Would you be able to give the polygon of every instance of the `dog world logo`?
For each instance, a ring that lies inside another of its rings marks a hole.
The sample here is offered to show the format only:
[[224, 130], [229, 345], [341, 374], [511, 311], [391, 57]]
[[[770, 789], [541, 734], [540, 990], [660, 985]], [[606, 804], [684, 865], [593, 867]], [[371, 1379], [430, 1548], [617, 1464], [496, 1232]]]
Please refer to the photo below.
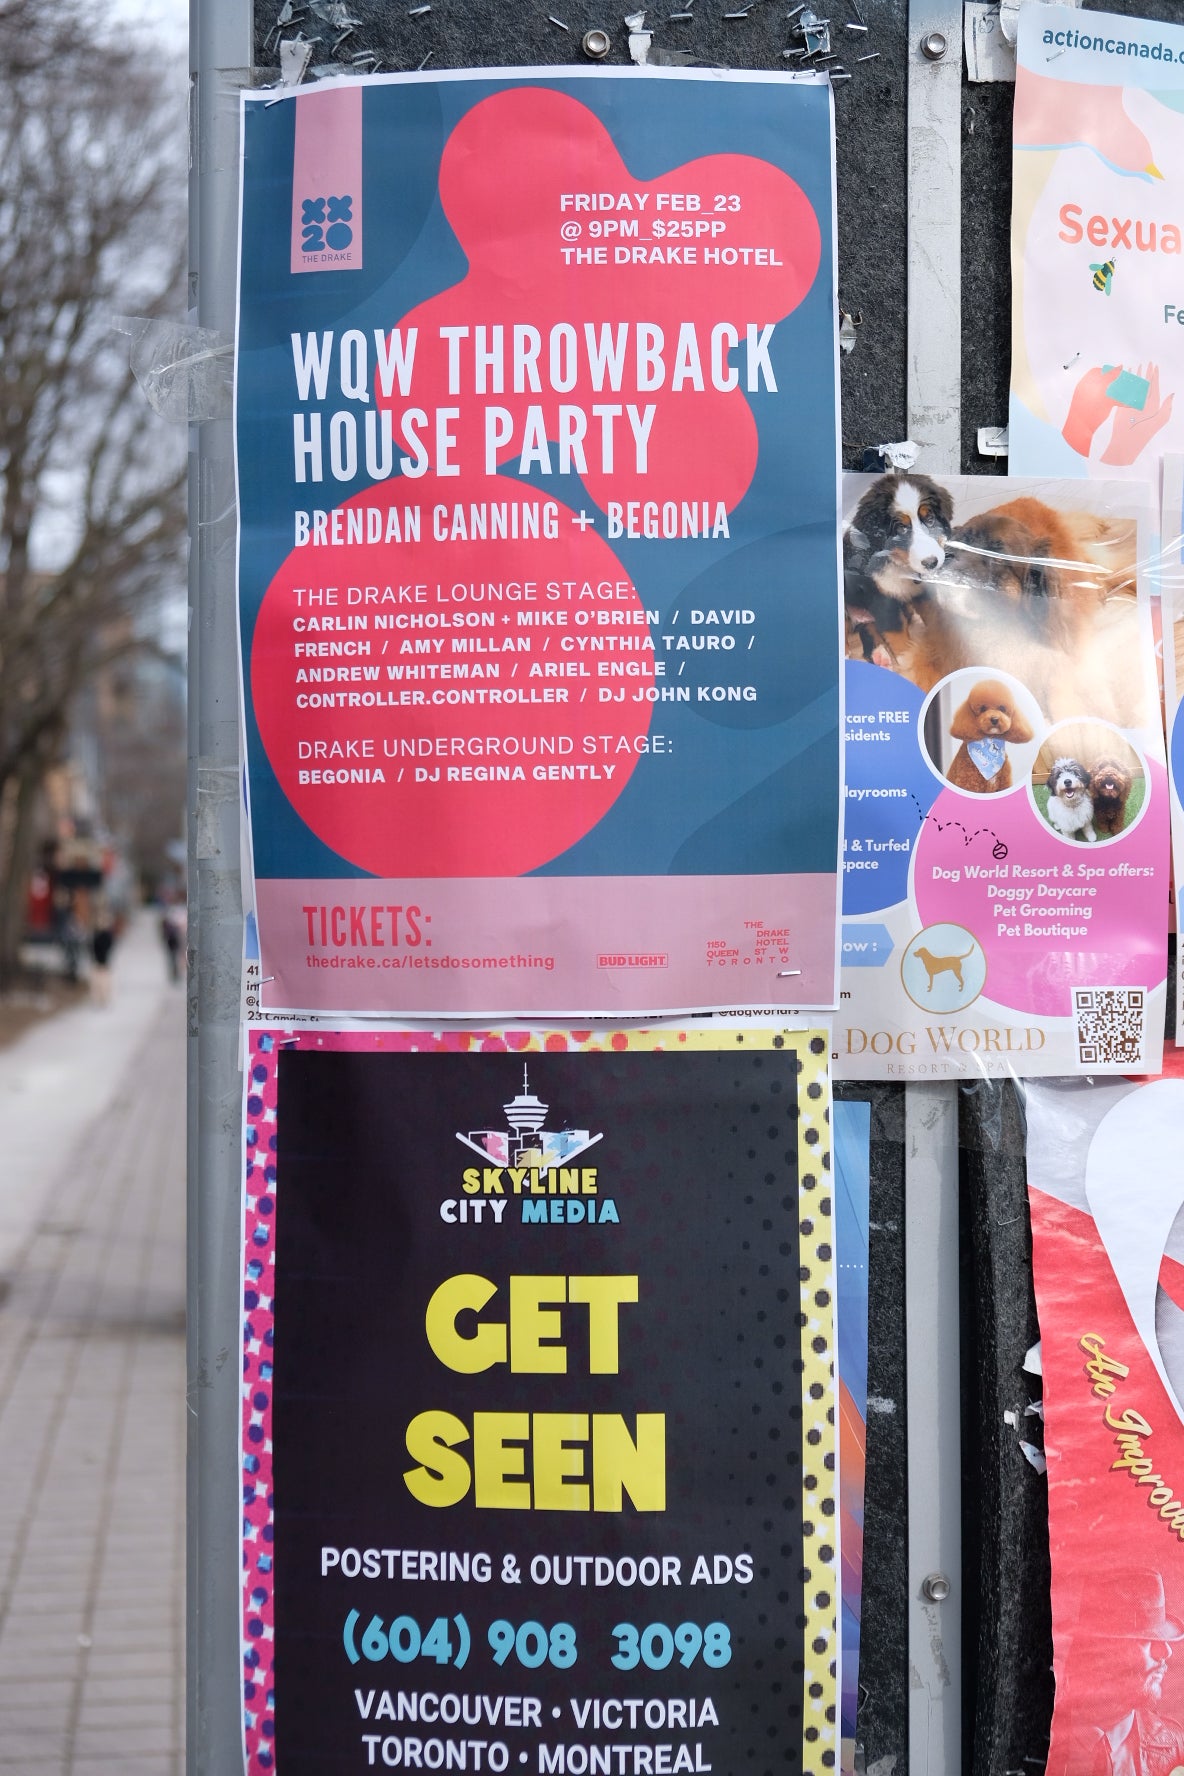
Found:
[[[478, 1199], [441, 1205], [443, 1219], [457, 1221], [482, 1220], [481, 1208], [488, 1206], [496, 1223], [501, 1223], [506, 1202], [520, 1198], [520, 1221], [529, 1224], [613, 1223], [620, 1221], [614, 1201], [601, 1195], [597, 1167], [576, 1163], [604, 1137], [585, 1128], [547, 1129], [550, 1106], [530, 1089], [529, 1064], [524, 1064], [521, 1090], [502, 1106], [506, 1126], [456, 1132], [456, 1139], [482, 1160], [482, 1166], [465, 1168], [461, 1179], [465, 1197]], [[462, 1212], [443, 1214], [448, 1207]]]

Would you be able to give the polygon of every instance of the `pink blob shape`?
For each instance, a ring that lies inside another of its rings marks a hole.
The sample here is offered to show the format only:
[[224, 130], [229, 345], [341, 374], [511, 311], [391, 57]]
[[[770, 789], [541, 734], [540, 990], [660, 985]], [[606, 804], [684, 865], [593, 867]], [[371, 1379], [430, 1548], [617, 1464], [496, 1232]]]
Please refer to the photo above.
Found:
[[[484, 462], [483, 409], [486, 399], [514, 415], [513, 438], [496, 452], [498, 462], [518, 461], [527, 407], [542, 405], [548, 440], [557, 440], [560, 403], [588, 411], [598, 402], [654, 405], [646, 471], [637, 472], [630, 432], [621, 414], [612, 472], [603, 469], [598, 424], [589, 436], [583, 486], [602, 510], [610, 500], [721, 500], [732, 511], [749, 488], [757, 458], [757, 428], [743, 387], [716, 390], [706, 361], [699, 390], [689, 375], [673, 390], [672, 371], [682, 324], [694, 322], [703, 352], [717, 322], [735, 326], [743, 349], [746, 326], [776, 323], [797, 308], [816, 279], [821, 257], [820, 225], [804, 192], [785, 172], [753, 155], [709, 155], [646, 182], [630, 173], [606, 127], [579, 101], [544, 87], [498, 92], [476, 105], [457, 123], [443, 150], [439, 183], [441, 202], [470, 266], [462, 282], [422, 303], [399, 322], [404, 335], [418, 327], [414, 405], [449, 401], [448, 349], [440, 328], [466, 328], [464, 363], [471, 366], [475, 315], [487, 329], [501, 326], [509, 363], [514, 327], [527, 324], [541, 333], [540, 388], [514, 392], [512, 377], [480, 399], [458, 402], [456, 461]], [[614, 394], [612, 378], [591, 378], [585, 360], [585, 326], [614, 346], [620, 333], [630, 342], [624, 362], [632, 362], [633, 317], [661, 328], [667, 373], [661, 390], [634, 389], [628, 367]], [[573, 211], [571, 193], [643, 193], [648, 206], [622, 218], [639, 229], [637, 237], [592, 235], [590, 213]], [[724, 264], [733, 233], [709, 233], [722, 220], [709, 210], [715, 193], [739, 196], [747, 229], [762, 245], [762, 263]], [[552, 327], [575, 329], [579, 375], [565, 393], [550, 392], [547, 361]], [[651, 242], [659, 195], [676, 198], [678, 211], [664, 210], [658, 220], [688, 225], [674, 276], [665, 239]], [[408, 399], [376, 390], [377, 403], [394, 409], [396, 429]], [[703, 211], [688, 208], [687, 193], [701, 196]], [[576, 252], [597, 255], [598, 263], [575, 263]]]

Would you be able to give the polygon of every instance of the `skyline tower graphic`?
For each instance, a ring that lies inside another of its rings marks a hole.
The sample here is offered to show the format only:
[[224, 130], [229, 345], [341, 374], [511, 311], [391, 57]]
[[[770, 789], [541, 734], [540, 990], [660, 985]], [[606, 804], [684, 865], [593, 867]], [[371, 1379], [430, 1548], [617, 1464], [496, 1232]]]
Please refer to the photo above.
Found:
[[585, 1128], [549, 1130], [545, 1126], [550, 1106], [530, 1090], [528, 1063], [524, 1062], [522, 1090], [502, 1106], [507, 1129], [479, 1129], [457, 1134], [456, 1138], [485, 1161], [500, 1166], [528, 1167], [543, 1173], [556, 1166], [569, 1164], [604, 1137]]

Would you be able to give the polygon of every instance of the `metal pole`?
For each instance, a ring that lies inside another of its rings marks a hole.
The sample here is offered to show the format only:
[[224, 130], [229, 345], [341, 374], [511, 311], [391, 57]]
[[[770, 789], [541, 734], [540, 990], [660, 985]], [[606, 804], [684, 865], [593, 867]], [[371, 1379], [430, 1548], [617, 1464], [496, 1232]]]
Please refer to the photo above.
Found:
[[[242, 924], [239, 866], [239, 758], [232, 427], [229, 416], [190, 427], [189, 840], [190, 968], [188, 990], [188, 1375], [187, 1768], [191, 1776], [222, 1776], [241, 1767], [239, 1605], [240, 1480], [233, 1454], [238, 1445], [241, 1339], [238, 1287], [241, 1087], [238, 1065]], [[199, 324], [233, 339], [236, 289], [238, 94], [251, 61], [252, 7], [247, 0], [192, 0], [191, 40], [190, 302]]]
[[[957, 1088], [947, 1083], [906, 1087], [906, 1240], [910, 1713], [909, 1767], [914, 1776], [958, 1776], [962, 1768], [961, 1712], [962, 1621]], [[907, 373], [908, 435], [921, 447], [919, 468], [957, 475], [961, 461], [961, 117], [962, 7], [959, 0], [909, 0], [908, 173], [908, 318]]]
[[909, 1719], [909, 1769], [912, 1776], [961, 1776], [961, 1524], [957, 1088], [944, 1083], [907, 1086], [905, 1137], [905, 1229], [910, 1714]]

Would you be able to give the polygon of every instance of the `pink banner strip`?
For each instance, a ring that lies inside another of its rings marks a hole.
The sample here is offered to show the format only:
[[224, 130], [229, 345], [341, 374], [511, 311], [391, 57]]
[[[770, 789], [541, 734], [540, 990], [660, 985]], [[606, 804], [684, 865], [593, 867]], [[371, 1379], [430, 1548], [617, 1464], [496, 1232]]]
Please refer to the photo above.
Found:
[[292, 273], [362, 268], [362, 90], [351, 86], [301, 94], [295, 101], [296, 112], [293, 169], [291, 265]]
[[819, 873], [791, 876], [342, 880], [261, 880], [256, 884], [262, 970], [261, 1004], [268, 1011], [417, 1016], [642, 1016], [736, 1006], [779, 1009], [834, 1006], [834, 877]]

